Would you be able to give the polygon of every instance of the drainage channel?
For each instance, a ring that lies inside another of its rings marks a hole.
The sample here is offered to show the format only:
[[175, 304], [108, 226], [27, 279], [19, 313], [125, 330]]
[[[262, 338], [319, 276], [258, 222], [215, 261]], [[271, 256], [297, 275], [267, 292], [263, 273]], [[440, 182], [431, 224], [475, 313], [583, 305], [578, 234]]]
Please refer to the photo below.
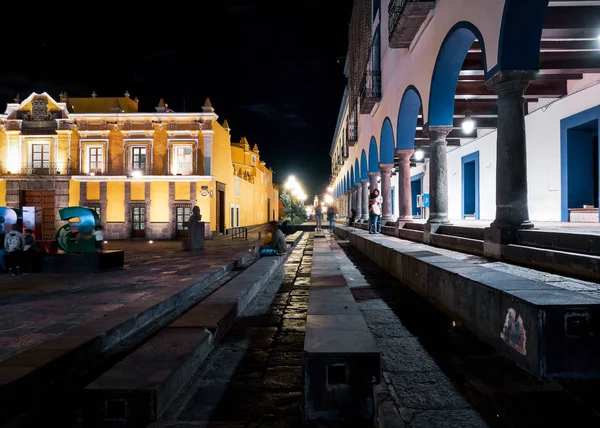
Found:
[[230, 332], [209, 356], [160, 421], [150, 426], [154, 428], [176, 426], [180, 428], [201, 426], [278, 427], [295, 427], [306, 426], [302, 421], [302, 364], [306, 317], [314, 237], [313, 233], [305, 234], [286, 262], [276, 273], [236, 322]]
[[378, 426], [419, 427], [478, 427], [482, 426], [520, 428], [559, 426], [600, 427], [600, 380], [589, 379], [554, 381], [540, 381], [519, 368], [465, 328], [383, 270], [346, 241], [337, 241], [341, 249], [336, 255], [355, 297], [380, 349], [384, 384], [387, 394], [379, 408], [387, 422], [398, 423]]
[[[82, 395], [80, 391], [91, 382], [126, 356], [144, 344], [151, 336], [171, 322], [179, 315], [170, 312], [155, 320], [145, 328], [128, 337], [94, 361], [90, 362], [89, 369], [70, 384], [62, 386], [54, 398], [50, 397], [42, 403], [36, 403], [30, 411], [7, 425], [7, 427], [40, 426], [60, 426], [64, 428], [79, 428], [83, 427], [82, 412]], [[194, 305], [198, 304], [247, 269], [254, 261], [237, 266], [217, 280], [207, 285], [195, 298]]]

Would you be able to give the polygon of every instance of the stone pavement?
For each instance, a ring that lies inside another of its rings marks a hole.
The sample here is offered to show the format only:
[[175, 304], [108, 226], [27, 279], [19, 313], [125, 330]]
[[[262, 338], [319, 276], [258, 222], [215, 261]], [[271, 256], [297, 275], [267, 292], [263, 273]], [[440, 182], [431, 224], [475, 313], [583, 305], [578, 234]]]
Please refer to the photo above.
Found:
[[21, 276], [0, 275], [0, 361], [102, 316], [125, 305], [151, 298], [155, 292], [163, 292], [170, 288], [179, 288], [186, 283], [197, 282], [215, 270], [220, 269], [237, 260], [253, 246], [257, 237], [256, 232], [246, 241], [226, 239], [217, 241], [206, 241], [206, 248], [201, 252], [183, 252], [179, 241], [156, 241], [151, 244], [146, 241], [110, 241], [105, 249], [125, 249], [125, 268], [121, 271], [83, 275], [53, 274], [29, 274]]
[[492, 347], [479, 340], [467, 329], [444, 314], [438, 309], [382, 269], [347, 242], [339, 241], [341, 250], [336, 253], [344, 274], [382, 353], [384, 388], [379, 398], [387, 427], [434, 428], [438, 427], [451, 428], [480, 427], [485, 426], [519, 428], [559, 426], [600, 427], [600, 404], [597, 400], [600, 380], [539, 381], [496, 352]]
[[302, 421], [301, 409], [302, 399], [302, 357], [311, 266], [313, 237], [306, 233], [287, 261], [236, 322], [231, 332], [209, 357], [173, 403], [161, 422], [151, 425], [152, 428], [169, 427], [189, 428], [203, 426], [259, 427], [296, 427], [307, 426]]

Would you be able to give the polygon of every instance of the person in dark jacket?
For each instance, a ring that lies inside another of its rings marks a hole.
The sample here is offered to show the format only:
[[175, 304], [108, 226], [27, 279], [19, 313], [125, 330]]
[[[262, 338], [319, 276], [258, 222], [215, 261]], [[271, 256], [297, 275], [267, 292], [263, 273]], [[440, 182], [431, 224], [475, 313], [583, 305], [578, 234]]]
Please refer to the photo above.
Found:
[[287, 245], [285, 240], [285, 236], [280, 229], [277, 221], [271, 221], [267, 226], [267, 232], [272, 234], [271, 242], [267, 245], [262, 246], [260, 249], [260, 256], [269, 256], [282, 255], [286, 253], [287, 249]]

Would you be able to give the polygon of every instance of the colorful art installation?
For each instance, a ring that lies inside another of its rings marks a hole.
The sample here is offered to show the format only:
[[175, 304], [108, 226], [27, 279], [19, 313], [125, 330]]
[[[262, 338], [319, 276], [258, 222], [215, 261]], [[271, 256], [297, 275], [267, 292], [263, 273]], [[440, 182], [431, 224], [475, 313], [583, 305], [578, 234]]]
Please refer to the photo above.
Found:
[[5, 233], [11, 230], [21, 216], [20, 210], [7, 207], [0, 207], [0, 232]]
[[69, 207], [59, 210], [60, 219], [68, 222], [57, 231], [56, 236], [57, 243], [60, 249], [67, 253], [73, 253], [77, 252], [92, 253], [96, 251], [94, 238], [92, 234], [96, 226], [100, 226], [100, 218], [94, 210], [84, 207], [79, 206], [75, 207]]

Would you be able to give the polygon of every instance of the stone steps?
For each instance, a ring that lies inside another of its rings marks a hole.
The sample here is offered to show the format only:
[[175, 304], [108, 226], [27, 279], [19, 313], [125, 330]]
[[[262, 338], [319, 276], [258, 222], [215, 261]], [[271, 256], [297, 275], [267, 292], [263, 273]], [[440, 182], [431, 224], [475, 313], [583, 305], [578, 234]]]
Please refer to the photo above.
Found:
[[241, 312], [268, 281], [277, 268], [284, 262], [290, 252], [280, 257], [266, 257], [262, 258], [155, 335], [142, 346], [122, 360], [85, 388], [84, 393], [84, 426], [103, 426], [115, 423], [125, 426], [145, 427], [156, 420], [214, 347], [215, 342], [223, 338]]

